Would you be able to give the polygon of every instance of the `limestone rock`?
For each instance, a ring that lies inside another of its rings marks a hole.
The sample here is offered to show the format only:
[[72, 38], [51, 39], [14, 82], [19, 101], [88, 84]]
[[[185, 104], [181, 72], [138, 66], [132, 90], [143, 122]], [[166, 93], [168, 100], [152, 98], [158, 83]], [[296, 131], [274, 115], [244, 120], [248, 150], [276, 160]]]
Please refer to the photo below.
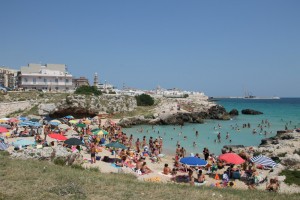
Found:
[[245, 109], [241, 111], [243, 113], [241, 114], [252, 115], [257, 115], [264, 114], [262, 112], [250, 109]]
[[232, 109], [229, 113], [230, 116], [238, 116], [239, 114], [238, 110], [236, 109]]

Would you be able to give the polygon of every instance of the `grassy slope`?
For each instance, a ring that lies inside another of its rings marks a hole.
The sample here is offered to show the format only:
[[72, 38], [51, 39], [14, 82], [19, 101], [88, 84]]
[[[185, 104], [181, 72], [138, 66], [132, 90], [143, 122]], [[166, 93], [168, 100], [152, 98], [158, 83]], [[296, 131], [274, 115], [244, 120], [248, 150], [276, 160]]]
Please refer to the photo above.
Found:
[[[285, 195], [260, 191], [247, 191], [223, 189], [199, 188], [185, 185], [138, 182], [133, 176], [124, 174], [101, 174], [100, 172], [76, 169], [68, 167], [57, 166], [43, 161], [13, 160], [6, 156], [0, 155], [0, 199], [143, 199], [190, 199], [279, 199], [298, 199], [298, 195]], [[213, 192], [215, 195], [213, 198]]]

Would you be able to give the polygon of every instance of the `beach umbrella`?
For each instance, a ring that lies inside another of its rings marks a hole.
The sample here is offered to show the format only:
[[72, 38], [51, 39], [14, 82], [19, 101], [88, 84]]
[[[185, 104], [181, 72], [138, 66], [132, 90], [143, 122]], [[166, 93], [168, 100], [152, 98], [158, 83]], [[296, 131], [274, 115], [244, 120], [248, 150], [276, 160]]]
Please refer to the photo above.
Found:
[[36, 143], [33, 141], [23, 139], [19, 139], [21, 140], [17, 140], [16, 142], [13, 142], [13, 146], [17, 147], [22, 146], [34, 145]]
[[108, 133], [108, 132], [101, 129], [93, 129], [91, 132], [95, 135], [107, 135]]
[[58, 127], [64, 129], [69, 129], [70, 127], [66, 124], [59, 124]]
[[219, 159], [224, 161], [228, 163], [235, 164], [241, 164], [245, 162], [245, 160], [244, 160], [238, 155], [234, 153], [226, 153], [221, 155], [220, 154]]
[[52, 133], [48, 134], [49, 137], [54, 139], [64, 141], [68, 139], [64, 136], [60, 134]]
[[70, 145], [83, 145], [83, 143], [80, 139], [76, 138], [72, 138], [65, 140], [65, 142], [63, 143]]
[[0, 126], [0, 133], [4, 133], [9, 132], [8, 129], [2, 126]]
[[112, 142], [104, 146], [108, 147], [117, 148], [118, 149], [119, 148], [124, 149], [128, 148], [126, 146], [118, 142]]
[[271, 158], [261, 155], [254, 157], [250, 159], [253, 163], [259, 164], [263, 166], [272, 167], [272, 168], [276, 167], [277, 163], [272, 160]]
[[74, 124], [78, 123], [78, 120], [70, 120], [69, 122], [72, 124]]
[[8, 129], [11, 129], [11, 126], [7, 124], [0, 124], [1, 127], [4, 127]]
[[196, 166], [194, 167], [201, 166], [205, 166], [207, 165], [207, 161], [204, 160], [197, 157], [185, 157], [180, 159], [180, 163], [185, 164], [191, 166]]
[[0, 150], [6, 150], [8, 147], [8, 145], [1, 141], [0, 144]]
[[43, 125], [38, 122], [31, 122], [33, 123], [29, 126], [37, 127], [41, 127]]
[[42, 119], [45, 121], [51, 121], [53, 119], [49, 116], [46, 116]]
[[27, 121], [29, 119], [26, 117], [20, 116], [19, 119], [21, 121]]
[[86, 120], [82, 122], [85, 124], [91, 124], [91, 121], [90, 120]]
[[75, 118], [71, 115], [68, 115], [63, 118], [69, 119], [73, 119]]
[[33, 118], [28, 121], [35, 122], [39, 122], [39, 119]]
[[75, 126], [79, 127], [83, 128], [86, 127], [86, 124], [80, 123]]
[[51, 120], [49, 123], [50, 125], [57, 126], [62, 123], [58, 120]]
[[12, 122], [16, 122], [20, 121], [16, 118], [10, 118], [10, 120], [8, 121]]

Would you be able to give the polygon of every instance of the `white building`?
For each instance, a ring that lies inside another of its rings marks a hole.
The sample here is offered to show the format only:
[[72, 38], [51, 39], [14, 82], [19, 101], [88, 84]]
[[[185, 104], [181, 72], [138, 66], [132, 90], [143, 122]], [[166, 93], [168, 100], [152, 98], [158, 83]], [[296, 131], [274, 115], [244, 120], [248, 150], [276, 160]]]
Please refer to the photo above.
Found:
[[21, 71], [19, 77], [19, 87], [25, 89], [25, 90], [32, 89], [43, 90], [56, 91], [60, 91], [69, 90], [73, 89], [72, 79], [72, 75], [67, 72], [66, 65], [62, 64], [47, 64], [43, 65], [39, 64], [29, 64], [28, 66], [22, 67], [21, 66]]

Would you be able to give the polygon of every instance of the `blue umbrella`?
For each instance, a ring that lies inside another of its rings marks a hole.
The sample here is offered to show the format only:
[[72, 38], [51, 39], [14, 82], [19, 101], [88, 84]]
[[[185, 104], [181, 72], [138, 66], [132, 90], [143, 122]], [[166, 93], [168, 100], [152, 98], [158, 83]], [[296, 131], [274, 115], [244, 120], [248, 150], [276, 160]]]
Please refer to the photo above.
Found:
[[62, 123], [54, 122], [50, 122], [51, 125], [57, 126]]
[[36, 143], [33, 141], [23, 139], [19, 139], [21, 140], [17, 140], [16, 142], [13, 142], [13, 144], [15, 147], [24, 146], [33, 145]]
[[74, 117], [70, 115], [66, 116], [63, 118], [70, 119], [74, 119]]
[[197, 157], [183, 157], [185, 158], [181, 158], [180, 161], [183, 165], [184, 164], [191, 166], [205, 166], [207, 165], [207, 161], [204, 160]]
[[23, 116], [19, 117], [19, 120], [24, 121], [28, 120], [28, 118], [26, 117], [21, 117]]

